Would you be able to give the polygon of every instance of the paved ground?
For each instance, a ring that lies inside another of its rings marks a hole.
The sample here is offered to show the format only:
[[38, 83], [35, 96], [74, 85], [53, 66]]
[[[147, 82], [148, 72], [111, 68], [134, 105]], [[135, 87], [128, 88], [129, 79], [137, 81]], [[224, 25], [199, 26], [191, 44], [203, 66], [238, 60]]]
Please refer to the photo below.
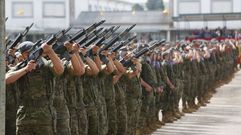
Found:
[[152, 135], [241, 135], [241, 71], [235, 74], [235, 78], [228, 84], [226, 84], [217, 89], [217, 93], [211, 98], [211, 103], [206, 106], [201, 108], [196, 112], [191, 114], [187, 114], [182, 118], [174, 123], [168, 124], [159, 129], [155, 131]]

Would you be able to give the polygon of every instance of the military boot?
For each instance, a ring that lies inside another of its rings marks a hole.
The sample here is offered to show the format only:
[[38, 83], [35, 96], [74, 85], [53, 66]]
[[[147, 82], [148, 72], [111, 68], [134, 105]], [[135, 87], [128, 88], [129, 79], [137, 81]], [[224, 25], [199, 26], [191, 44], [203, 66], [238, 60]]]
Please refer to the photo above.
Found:
[[166, 112], [162, 114], [164, 115], [163, 116], [162, 121], [165, 123], [173, 123], [173, 121], [174, 121], [170, 115], [171, 114]]

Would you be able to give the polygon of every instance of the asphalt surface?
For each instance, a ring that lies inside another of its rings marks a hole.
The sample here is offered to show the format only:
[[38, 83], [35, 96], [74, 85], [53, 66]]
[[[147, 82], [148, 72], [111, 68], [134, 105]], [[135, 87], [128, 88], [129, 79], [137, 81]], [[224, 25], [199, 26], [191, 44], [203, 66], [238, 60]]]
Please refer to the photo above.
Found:
[[198, 111], [191, 114], [187, 114], [179, 120], [171, 124], [167, 124], [161, 128], [156, 130], [152, 135], [241, 135], [241, 70], [235, 74], [235, 75], [231, 82], [225, 84], [220, 87], [216, 89], [218, 93], [215, 93], [211, 99], [209, 104], [205, 107], [201, 107]]

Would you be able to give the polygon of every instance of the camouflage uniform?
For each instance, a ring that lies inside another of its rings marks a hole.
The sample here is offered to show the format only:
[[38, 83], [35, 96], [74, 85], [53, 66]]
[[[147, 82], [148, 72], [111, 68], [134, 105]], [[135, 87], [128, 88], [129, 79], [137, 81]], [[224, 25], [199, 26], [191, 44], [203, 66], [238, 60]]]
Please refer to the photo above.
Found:
[[115, 91], [113, 83], [112, 85], [113, 79], [113, 74], [110, 74], [105, 76], [105, 80], [104, 95], [106, 102], [107, 110], [108, 126], [108, 131], [107, 135], [115, 135], [117, 132], [117, 113], [115, 99]]
[[88, 120], [88, 134], [91, 135], [98, 135], [99, 129], [99, 122], [98, 109], [97, 105], [98, 105], [97, 101], [98, 103], [97, 97], [98, 99], [98, 87], [97, 83], [98, 83], [97, 77], [93, 76], [89, 76], [85, 75], [82, 78], [82, 80], [84, 96], [83, 100], [85, 105], [86, 105], [87, 116]]
[[[54, 87], [55, 95], [53, 103], [54, 108], [55, 106], [56, 114], [56, 134], [61, 135], [70, 135], [70, 116], [66, 101], [65, 96], [66, 82], [65, 75], [61, 75], [61, 76], [55, 78], [54, 81], [55, 79]], [[66, 67], [65, 70], [67, 70]]]
[[[164, 76], [163, 70], [161, 66], [161, 63], [158, 61], [153, 61], [152, 63], [152, 67], [154, 72], [156, 76], [158, 87], [162, 86], [164, 90], [165, 86], [165, 85], [163, 81], [165, 81]], [[162, 98], [163, 92], [161, 93], [156, 93], [155, 98], [155, 110], [150, 110], [156, 113], [153, 114], [155, 114], [155, 118], [154, 116], [153, 120], [155, 122], [159, 121], [159, 112], [162, 108], [162, 102], [163, 104]]]
[[15, 135], [16, 133], [16, 121], [17, 105], [18, 105], [17, 100], [18, 102], [17, 97], [18, 97], [17, 94], [17, 89], [16, 84], [9, 84], [11, 85], [6, 85], [6, 117], [5, 115], [6, 124], [5, 129], [6, 135]]
[[141, 65], [142, 63], [142, 69], [140, 77], [153, 88], [152, 91], [153, 92], [147, 92], [143, 86], [142, 89], [143, 89], [142, 96], [142, 103], [140, 116], [139, 121], [139, 125], [140, 127], [144, 127], [151, 124], [151, 120], [155, 114], [156, 113], [153, 113], [155, 105], [154, 88], [158, 87], [157, 86], [157, 80], [155, 74], [152, 70], [152, 68], [147, 62], [147, 60], [142, 60]]
[[179, 102], [182, 96], [183, 92], [184, 85], [183, 84], [183, 76], [182, 78], [183, 72], [182, 74], [183, 68], [182, 70], [183, 66], [183, 63], [176, 63], [173, 65], [174, 79], [175, 77], [174, 84], [176, 87], [176, 96], [174, 100], [175, 104], [174, 102], [174, 113], [179, 112]]
[[77, 107], [77, 94], [75, 80], [78, 77], [73, 76], [70, 72], [71, 71], [65, 71], [65, 78], [67, 82], [66, 81], [65, 92], [65, 96], [70, 115], [70, 124], [71, 134], [74, 135], [79, 135], [80, 133], [79, 134], [78, 124]]
[[165, 101], [164, 102], [165, 96], [164, 98], [166, 90], [166, 86], [165, 82], [167, 81], [167, 75], [163, 68], [162, 63], [161, 65], [161, 61], [159, 62], [158, 60], [157, 65], [159, 66], [155, 66], [156, 74], [157, 74], [157, 78], [158, 82], [162, 85], [160, 86], [163, 86], [163, 92], [158, 94], [156, 97], [156, 110], [155, 115], [156, 113], [156, 119], [159, 120], [159, 111], [162, 110], [163, 110]]
[[20, 78], [17, 82], [19, 85], [20, 96], [19, 105], [17, 113], [17, 118], [16, 122], [17, 128], [17, 135], [49, 135], [53, 135], [53, 120], [54, 116], [53, 109], [53, 87], [52, 89], [53, 83], [53, 78], [54, 74], [50, 71], [51, 64], [52, 63], [47, 61], [43, 58], [39, 60], [44, 66], [40, 69], [35, 71]]
[[98, 81], [98, 100], [97, 105], [99, 120], [99, 135], [106, 135], [108, 132], [108, 125], [107, 112], [107, 108], [105, 99], [104, 95], [105, 87], [105, 82], [104, 84], [105, 80], [104, 81], [105, 77], [105, 76], [104, 72], [100, 72], [97, 77]]
[[183, 68], [183, 72], [184, 88], [182, 98], [182, 103], [183, 109], [187, 109], [188, 105], [187, 107], [187, 102], [190, 100], [191, 96], [191, 72], [190, 73], [191, 69], [191, 61], [189, 59], [185, 58], [184, 57]]
[[123, 81], [122, 76], [119, 81], [115, 84], [115, 90], [116, 96], [115, 96], [117, 112], [117, 135], [123, 135], [127, 134], [127, 117], [128, 119], [127, 113], [126, 98], [126, 94], [125, 96], [127, 86], [125, 84]]
[[77, 77], [76, 79], [75, 77], [75, 83], [77, 95], [77, 100], [76, 109], [78, 121], [78, 126], [79, 134], [82, 135], [87, 135], [88, 133], [88, 120], [87, 116], [86, 105], [85, 105], [83, 100], [84, 96], [83, 89], [83, 84], [82, 84], [83, 82], [81, 81], [81, 77]]
[[140, 83], [140, 79], [139, 77], [129, 78], [125, 75], [123, 75], [123, 78], [127, 87], [126, 92], [126, 100], [127, 110], [128, 122], [127, 127], [128, 127], [127, 131], [127, 135], [131, 135], [135, 134], [135, 130], [137, 129], [139, 120], [141, 106], [142, 104], [141, 99], [142, 91]]
[[199, 91], [198, 92], [198, 102], [202, 104], [203, 104], [204, 100], [203, 102], [204, 99], [205, 93], [205, 79], [207, 79], [207, 77], [206, 77], [208, 72], [206, 67], [204, 59], [201, 59], [201, 62], [198, 63], [199, 65], [200, 72], [198, 84]]

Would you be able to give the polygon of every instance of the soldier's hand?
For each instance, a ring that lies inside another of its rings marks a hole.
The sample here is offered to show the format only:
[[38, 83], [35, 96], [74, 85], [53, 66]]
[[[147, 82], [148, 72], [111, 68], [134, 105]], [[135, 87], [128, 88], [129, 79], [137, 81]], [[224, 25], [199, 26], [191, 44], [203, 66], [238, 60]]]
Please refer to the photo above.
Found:
[[147, 92], [151, 92], [153, 88], [150, 86], [146, 86], [145, 89]]
[[10, 55], [14, 57], [15, 57], [15, 49], [9, 49], [7, 53], [9, 54], [7, 55]]
[[116, 53], [114, 52], [113, 52], [110, 54], [110, 58], [113, 59], [116, 57]]
[[35, 70], [37, 65], [34, 60], [31, 60], [31, 62], [30, 60], [25, 68], [25, 71], [30, 72], [33, 70]]
[[53, 46], [46, 44], [48, 43], [43, 43], [41, 46], [42, 50], [43, 48], [43, 53], [45, 54], [49, 54], [52, 50], [53, 52], [52, 47]]
[[101, 52], [102, 55], [107, 56], [108, 56], [108, 50], [105, 50]]
[[69, 52], [73, 50], [73, 45], [69, 42], [65, 42], [64, 45], [68, 51]]
[[171, 90], [175, 90], [176, 89], [174, 85], [172, 85], [170, 86]]
[[94, 45], [92, 49], [93, 54], [97, 54], [100, 48], [98, 46]]
[[156, 90], [157, 93], [160, 94], [163, 92], [163, 87], [161, 86], [162, 87], [158, 87]]
[[73, 46], [73, 51], [75, 52], [79, 52], [80, 49], [77, 43], [74, 43]]
[[139, 60], [135, 58], [133, 58], [132, 61], [135, 65], [139, 64]]
[[84, 48], [80, 48], [80, 52], [84, 55], [86, 55], [86, 49]]

